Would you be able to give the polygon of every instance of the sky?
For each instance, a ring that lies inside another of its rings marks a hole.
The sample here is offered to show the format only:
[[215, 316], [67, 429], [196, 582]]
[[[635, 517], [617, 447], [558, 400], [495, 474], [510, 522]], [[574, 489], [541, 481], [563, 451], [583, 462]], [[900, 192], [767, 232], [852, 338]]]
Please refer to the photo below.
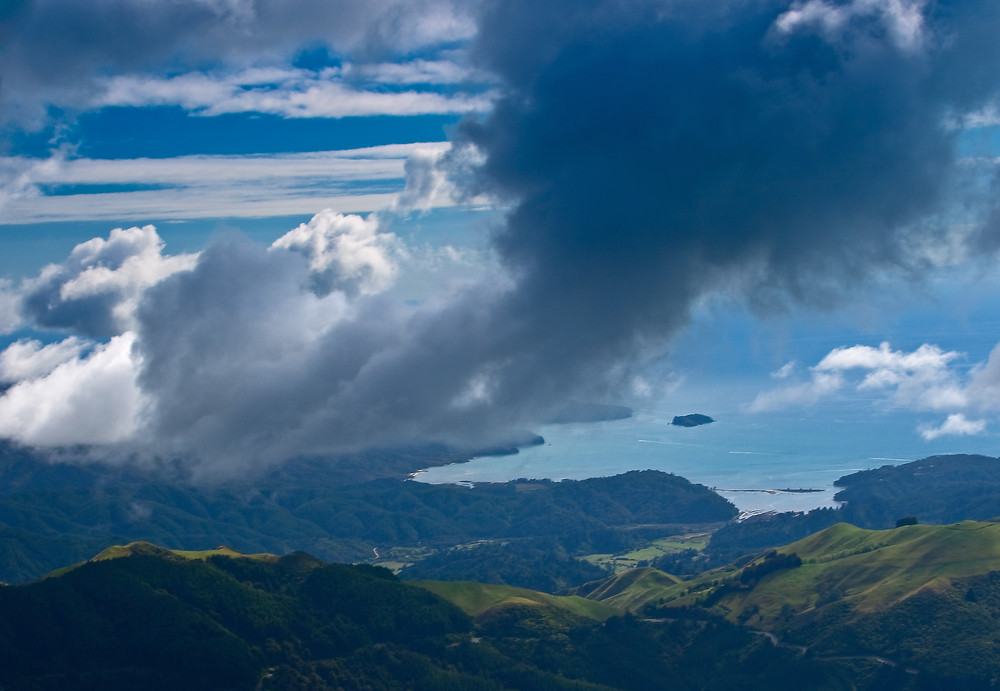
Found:
[[574, 401], [707, 409], [722, 399], [742, 416], [793, 415], [837, 405], [912, 417], [907, 439], [995, 442], [1000, 431], [1000, 303], [998, 173], [1000, 150], [1000, 7], [992, 0], [478, 0], [93, 0], [2, 0], [0, 15], [0, 437], [77, 460], [168, 464], [201, 479], [257, 472], [290, 458], [437, 441], [474, 449], [519, 438]]

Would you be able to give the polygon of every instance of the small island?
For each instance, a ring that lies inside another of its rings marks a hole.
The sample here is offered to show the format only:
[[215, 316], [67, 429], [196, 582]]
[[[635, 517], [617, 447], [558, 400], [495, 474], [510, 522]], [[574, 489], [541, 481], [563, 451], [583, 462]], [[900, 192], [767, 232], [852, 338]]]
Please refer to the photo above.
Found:
[[675, 416], [671, 424], [676, 426], [689, 427], [693, 427], [711, 423], [715, 421], [714, 419], [705, 415], [696, 413], [680, 416]]

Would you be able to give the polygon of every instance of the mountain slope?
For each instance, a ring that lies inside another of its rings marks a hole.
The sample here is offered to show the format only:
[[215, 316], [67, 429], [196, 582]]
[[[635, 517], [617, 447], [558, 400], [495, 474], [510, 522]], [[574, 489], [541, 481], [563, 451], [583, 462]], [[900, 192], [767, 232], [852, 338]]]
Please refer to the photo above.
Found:
[[854, 673], [879, 688], [1000, 689], [1000, 521], [965, 521], [945, 526], [911, 525], [888, 530], [867, 530], [841, 523], [773, 551], [727, 565], [665, 588], [651, 589], [642, 583], [649, 574], [639, 570], [587, 586], [590, 596], [608, 604], [628, 603], [629, 609], [660, 620], [682, 617], [720, 615], [731, 621], [776, 634], [775, 640], [818, 661], [829, 660], [849, 665], [884, 667], [884, 675]]
[[778, 555], [797, 555], [802, 564], [792, 568], [780, 568], [751, 579], [747, 574], [763, 562], [760, 558], [741, 568], [732, 567], [707, 573], [685, 584], [675, 586], [669, 595], [678, 605], [709, 601], [714, 609], [757, 626], [772, 627], [784, 624], [790, 609], [802, 617], [811, 617], [833, 602], [843, 600], [854, 613], [865, 613], [883, 609], [924, 590], [937, 591], [949, 587], [952, 581], [1000, 569], [1000, 523], [965, 521], [947, 526], [912, 525], [888, 530], [865, 530], [846, 524], [838, 524], [777, 550]]
[[425, 674], [444, 674], [423, 651], [443, 648], [446, 636], [467, 634], [470, 622], [460, 610], [424, 590], [402, 584], [382, 568], [323, 565], [300, 554], [266, 560], [211, 556], [204, 560], [187, 558], [165, 550], [142, 547], [130, 555], [89, 562], [67, 572], [29, 585], [0, 588], [0, 682], [6, 688], [201, 688], [205, 689], [270, 687], [282, 679], [308, 678], [317, 673], [316, 660], [326, 660], [325, 671], [312, 683], [289, 688], [336, 688], [348, 667], [357, 681], [370, 678], [374, 688], [394, 688], [414, 682], [404, 675], [378, 684], [385, 669], [362, 661], [348, 662], [358, 655], [365, 657], [375, 643], [386, 646], [400, 656], [422, 658]]
[[[853, 687], [838, 665], [808, 661], [724, 620], [677, 622], [668, 626], [617, 616], [611, 607], [577, 597], [561, 598], [516, 588], [453, 582], [412, 586], [378, 567], [324, 564], [305, 554], [245, 557], [166, 550], [149, 544], [132, 544], [107, 550], [98, 558], [30, 584], [0, 588], [0, 687], [16, 691], [142, 688], [148, 691], [178, 689], [424, 689], [624, 690], [661, 688], [666, 678], [675, 689], [801, 689], [803, 677], [816, 681], [812, 688], [847, 689]], [[430, 590], [444, 592], [478, 614], [475, 621]]]

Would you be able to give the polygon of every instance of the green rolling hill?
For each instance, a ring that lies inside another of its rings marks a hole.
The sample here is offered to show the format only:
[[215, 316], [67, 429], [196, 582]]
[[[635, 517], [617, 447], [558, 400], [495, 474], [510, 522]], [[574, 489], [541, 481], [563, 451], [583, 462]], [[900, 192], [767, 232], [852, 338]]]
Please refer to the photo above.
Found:
[[114, 545], [107, 548], [94, 557], [89, 561], [93, 562], [144, 554], [159, 555], [165, 556], [170, 555], [184, 559], [204, 561], [212, 557], [226, 557], [258, 560], [273, 563], [279, 561], [280, 556], [269, 553], [245, 554], [225, 546], [220, 546], [210, 550], [178, 550], [163, 548], [148, 542], [138, 541], [123, 545]]
[[670, 589], [666, 598], [676, 605], [707, 604], [715, 611], [765, 629], [789, 625], [789, 610], [801, 621], [821, 615], [823, 610], [836, 603], [846, 604], [857, 615], [885, 609], [921, 592], [941, 592], [958, 580], [1000, 570], [1000, 522], [964, 521], [946, 526], [914, 525], [886, 530], [867, 530], [841, 523], [776, 550], [777, 555], [797, 555], [802, 564], [793, 568], [780, 568], [752, 579], [748, 574], [766, 560], [760, 557], [740, 567], [732, 566], [708, 572]]
[[774, 556], [796, 555], [802, 564], [772, 569], [765, 565], [761, 574], [754, 576], [754, 571], [769, 561], [767, 555], [742, 560], [684, 581], [653, 568], [638, 568], [573, 589], [574, 593], [634, 612], [662, 600], [673, 606], [705, 605], [734, 619], [753, 609], [752, 624], [765, 627], [771, 625], [777, 610], [788, 605], [799, 613], [816, 612], [834, 600], [848, 603], [858, 614], [881, 610], [923, 591], [941, 591], [955, 581], [1000, 570], [1000, 521], [965, 521], [950, 525], [913, 525], [887, 530], [865, 530], [843, 522], [768, 553]]
[[[269, 553], [245, 554], [223, 545], [211, 550], [175, 550], [162, 547], [146, 541], [137, 541], [123, 545], [112, 545], [87, 561], [60, 568], [46, 574], [43, 578], [58, 577], [78, 568], [84, 564], [141, 555], [158, 557], [170, 560], [197, 560], [204, 561], [214, 557], [223, 557], [245, 559], [274, 563], [280, 560], [280, 556]], [[315, 564], [321, 564], [318, 559]]]
[[682, 582], [679, 578], [650, 567], [640, 567], [620, 573], [610, 578], [594, 582], [575, 588], [571, 592], [577, 595], [602, 602], [623, 610], [634, 611], [649, 603], [653, 603], [669, 596], [673, 591], [675, 586]]
[[512, 586], [485, 584], [472, 581], [425, 581], [415, 580], [408, 583], [428, 590], [459, 607], [467, 614], [477, 619], [488, 619], [502, 610], [513, 607], [528, 608], [540, 613], [560, 613], [595, 621], [604, 621], [613, 616], [621, 616], [623, 610], [611, 604], [578, 596], [557, 596]]
[[806, 653], [811, 659], [855, 666], [854, 673], [876, 687], [916, 689], [1000, 689], [1000, 521], [964, 521], [948, 525], [909, 525], [887, 530], [865, 530], [842, 522], [780, 548], [672, 584], [668, 575], [648, 569], [639, 569], [578, 588], [574, 591], [660, 622], [679, 617], [721, 616], [729, 621], [769, 633], [780, 646]]

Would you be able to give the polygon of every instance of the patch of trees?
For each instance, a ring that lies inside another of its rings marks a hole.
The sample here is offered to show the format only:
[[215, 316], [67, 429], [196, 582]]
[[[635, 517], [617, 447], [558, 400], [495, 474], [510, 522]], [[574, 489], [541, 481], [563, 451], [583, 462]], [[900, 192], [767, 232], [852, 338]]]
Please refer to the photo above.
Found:
[[[383, 568], [322, 564], [303, 555], [290, 555], [273, 564], [217, 556], [206, 562], [149, 554], [86, 564], [62, 576], [0, 590], [0, 682], [6, 689], [94, 689], [99, 688], [196, 689], [277, 688], [434, 688], [436, 682], [450, 688], [476, 688], [476, 675], [454, 669], [443, 653], [454, 638], [466, 636], [471, 630], [471, 620], [454, 606], [427, 591], [405, 585]], [[250, 575], [255, 585], [240, 579]]]
[[725, 596], [734, 593], [745, 592], [752, 589], [766, 576], [780, 570], [798, 568], [802, 563], [802, 559], [793, 553], [783, 554], [771, 549], [760, 561], [756, 561], [747, 565], [742, 569], [738, 578], [726, 581], [715, 588], [699, 603], [701, 607], [710, 608], [717, 604]]
[[793, 569], [802, 565], [802, 559], [794, 553], [779, 553], [773, 550], [766, 554], [762, 560], [747, 566], [742, 570], [739, 579], [742, 584], [752, 587], [768, 574], [785, 569]]
[[727, 524], [712, 535], [707, 550], [724, 564], [743, 554], [764, 550], [796, 541], [844, 520], [840, 510], [832, 508], [820, 508], [806, 513], [798, 512], [790, 512], [775, 514], [763, 514]]

